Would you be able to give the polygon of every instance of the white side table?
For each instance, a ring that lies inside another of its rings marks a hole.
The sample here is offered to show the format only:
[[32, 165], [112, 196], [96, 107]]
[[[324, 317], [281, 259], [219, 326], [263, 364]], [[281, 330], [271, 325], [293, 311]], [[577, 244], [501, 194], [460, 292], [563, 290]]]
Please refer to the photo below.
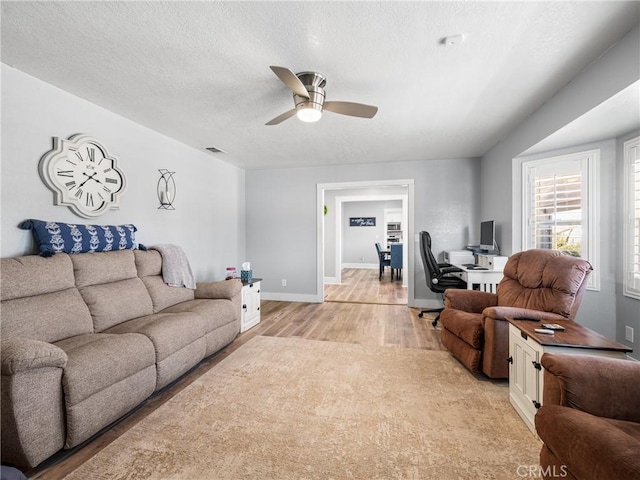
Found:
[[241, 326], [240, 333], [244, 332], [258, 324], [260, 321], [260, 298], [261, 278], [255, 278], [250, 282], [243, 282], [241, 297], [242, 308], [241, 313]]
[[553, 335], [542, 334], [535, 332], [535, 328], [541, 328], [542, 322], [512, 319], [506, 318], [509, 322], [509, 356], [507, 360], [510, 364], [509, 371], [509, 395], [511, 404], [532, 432], [536, 435], [534, 419], [537, 410], [543, 404], [544, 381], [543, 368], [540, 362], [543, 353], [558, 353], [576, 355], [582, 355], [605, 356], [615, 358], [626, 358], [626, 353], [632, 350], [628, 347], [603, 336], [598, 333], [569, 320], [547, 323], [557, 323], [565, 326], [565, 331], [558, 331]]

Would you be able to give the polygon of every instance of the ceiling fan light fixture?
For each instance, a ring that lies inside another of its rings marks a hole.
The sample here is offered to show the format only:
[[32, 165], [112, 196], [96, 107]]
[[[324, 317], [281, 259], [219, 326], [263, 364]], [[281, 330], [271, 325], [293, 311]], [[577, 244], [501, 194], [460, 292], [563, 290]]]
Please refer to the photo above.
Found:
[[295, 108], [287, 111], [269, 121], [264, 125], [277, 125], [295, 115], [302, 121], [308, 123], [317, 122], [322, 116], [323, 109], [342, 115], [365, 118], [373, 118], [378, 111], [378, 107], [359, 103], [340, 101], [325, 102], [325, 91], [326, 79], [322, 74], [315, 72], [305, 72], [295, 73], [286, 67], [272, 66], [270, 68], [276, 75], [292, 92]]
[[296, 114], [299, 120], [308, 123], [312, 123], [318, 121], [322, 116], [322, 111], [319, 109], [311, 105], [306, 107], [298, 108]]

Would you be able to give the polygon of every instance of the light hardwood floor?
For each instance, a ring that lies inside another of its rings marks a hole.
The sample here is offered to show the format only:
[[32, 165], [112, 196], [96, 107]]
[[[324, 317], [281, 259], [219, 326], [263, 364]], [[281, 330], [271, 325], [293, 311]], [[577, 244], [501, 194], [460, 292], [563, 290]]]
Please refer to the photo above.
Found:
[[407, 288], [402, 286], [402, 281], [395, 278], [391, 281], [389, 268], [385, 269], [385, 273], [380, 281], [378, 269], [342, 269], [341, 280], [343, 284], [337, 285], [325, 285], [325, 293], [324, 297], [325, 301], [360, 303], [391, 304], [394, 305], [408, 304]]
[[[189, 373], [147, 401], [130, 415], [81, 447], [58, 455], [35, 470], [26, 473], [32, 479], [56, 480], [61, 479], [108, 445], [240, 347], [257, 335], [284, 337], [297, 337], [313, 340], [420, 349], [443, 350], [438, 330], [431, 326], [432, 315], [426, 314], [424, 318], [418, 318], [419, 310], [406, 307], [406, 297], [403, 304], [391, 304], [402, 296], [393, 292], [400, 282], [395, 285], [383, 285], [390, 280], [388, 276], [379, 283], [379, 291], [368, 296], [364, 293], [376, 290], [370, 279], [362, 272], [346, 272], [345, 277], [357, 280], [345, 283], [344, 292], [335, 292], [336, 301], [326, 301], [322, 304], [266, 301], [261, 302], [261, 322], [255, 327], [241, 334], [228, 346], [216, 354], [206, 359]], [[377, 271], [368, 271], [374, 273], [374, 280], [378, 282]], [[358, 303], [351, 303], [348, 298], [358, 299]], [[364, 285], [357, 285], [359, 277]], [[385, 295], [379, 292], [389, 290]]]

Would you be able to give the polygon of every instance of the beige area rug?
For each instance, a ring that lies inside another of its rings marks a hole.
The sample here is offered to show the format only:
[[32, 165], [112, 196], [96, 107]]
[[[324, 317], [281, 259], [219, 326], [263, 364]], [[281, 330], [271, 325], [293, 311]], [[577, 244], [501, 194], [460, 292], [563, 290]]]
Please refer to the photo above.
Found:
[[537, 465], [540, 444], [508, 404], [508, 385], [475, 378], [445, 352], [256, 336], [67, 477], [79, 480], [148, 479], [323, 479], [465, 479], [515, 479], [531, 465]]

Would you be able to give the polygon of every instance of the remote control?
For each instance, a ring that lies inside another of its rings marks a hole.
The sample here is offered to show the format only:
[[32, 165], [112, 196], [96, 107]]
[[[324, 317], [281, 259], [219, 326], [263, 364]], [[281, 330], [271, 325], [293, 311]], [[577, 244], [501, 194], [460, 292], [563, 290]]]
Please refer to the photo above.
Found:
[[543, 323], [542, 326], [544, 328], [552, 330], [565, 330], [565, 327], [562, 326], [558, 324], [555, 324]]
[[554, 331], [549, 329], [537, 328], [536, 327], [535, 332], [543, 334], [549, 334], [553, 335], [554, 333]]

